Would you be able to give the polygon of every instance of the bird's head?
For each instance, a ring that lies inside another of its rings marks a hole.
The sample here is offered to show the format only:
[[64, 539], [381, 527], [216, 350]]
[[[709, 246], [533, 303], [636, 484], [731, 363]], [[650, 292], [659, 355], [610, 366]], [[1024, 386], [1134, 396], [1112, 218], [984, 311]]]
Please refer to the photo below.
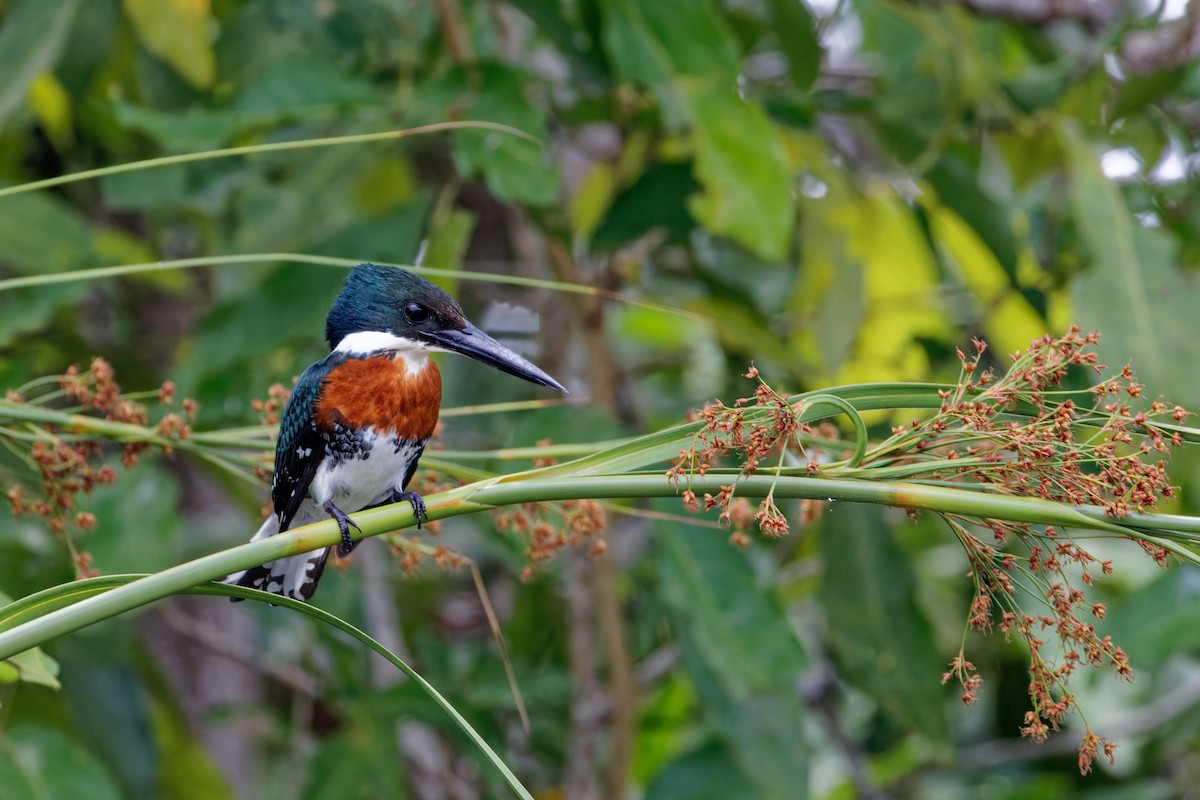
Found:
[[402, 353], [410, 362], [423, 361], [427, 353], [433, 351], [456, 352], [533, 383], [566, 392], [562, 385], [535, 365], [499, 343], [468, 320], [457, 302], [439, 287], [409, 271], [394, 267], [361, 263], [349, 273], [342, 291], [333, 304], [326, 321], [326, 338], [332, 350], [358, 354], [392, 351]]

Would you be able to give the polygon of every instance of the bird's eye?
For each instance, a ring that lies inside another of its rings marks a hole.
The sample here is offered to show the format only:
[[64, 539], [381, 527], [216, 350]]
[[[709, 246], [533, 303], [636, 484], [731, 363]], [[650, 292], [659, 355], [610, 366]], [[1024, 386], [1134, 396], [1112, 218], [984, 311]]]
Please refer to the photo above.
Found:
[[415, 302], [406, 304], [404, 308], [404, 314], [408, 322], [415, 324], [420, 323], [428, 319], [430, 315], [429, 309]]

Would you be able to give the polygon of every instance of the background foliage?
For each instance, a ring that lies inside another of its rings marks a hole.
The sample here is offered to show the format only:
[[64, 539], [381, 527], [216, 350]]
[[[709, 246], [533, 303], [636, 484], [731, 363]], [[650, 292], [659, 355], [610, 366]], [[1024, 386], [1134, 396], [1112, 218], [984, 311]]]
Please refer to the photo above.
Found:
[[[590, 297], [464, 281], [449, 284], [482, 327], [518, 339], [574, 391], [570, 407], [448, 418], [443, 443], [449, 451], [592, 440], [664, 426], [710, 398], [750, 394], [740, 375], [752, 359], [773, 384], [799, 390], [859, 381], [954, 379], [956, 346], [981, 335], [999, 356], [1072, 321], [1103, 330], [1102, 355], [1113, 366], [1131, 360], [1152, 393], [1200, 406], [1194, 321], [1200, 217], [1193, 171], [1200, 118], [1200, 4], [1038, 1], [576, 0], [245, 0], [9, 0], [0, 7], [0, 182], [7, 185], [134, 160], [221, 147], [404, 128], [458, 118], [504, 122], [542, 138], [541, 145], [478, 130], [404, 141], [206, 161], [0, 199], [0, 278], [167, 259], [287, 252], [412, 264], [426, 241], [425, 264], [582, 284], [689, 312], [684, 316]], [[965, 710], [939, 677], [959, 642], [970, 593], [964, 559], [943, 528], [872, 507], [837, 505], [787, 539], [738, 550], [705, 524], [612, 514], [607, 558], [572, 551], [523, 579], [523, 544], [480, 517], [453, 521], [440, 537], [480, 563], [533, 724], [524, 733], [470, 575], [428, 568], [405, 578], [380, 541], [365, 545], [346, 574], [327, 577], [317, 601], [412, 658], [542, 797], [676, 798], [1181, 796], [1194, 791], [1200, 725], [1200, 592], [1194, 571], [1124, 564], [1099, 596], [1109, 607], [1103, 627], [1131, 653], [1137, 684], [1080, 675], [1076, 687], [1093, 727], [1121, 742], [1117, 767], [1080, 779], [1069, 732], [1036, 749], [1015, 738], [1026, 704], [1025, 655], [997, 637], [971, 643], [986, 682], [977, 707]], [[62, 689], [0, 683], [0, 783], [19, 797], [480, 797], [505, 791], [421, 693], [356, 647], [286, 612], [190, 597], [57, 641]], [[321, 323], [343, 271], [266, 257], [250, 263], [0, 292], [0, 386], [13, 387], [103, 354], [127, 388], [152, 389], [167, 378], [200, 403], [199, 430], [255, 424], [251, 402], [322, 355]], [[152, 571], [245, 538], [266, 493], [185, 457], [149, 458], [88, 501], [99, 523], [82, 541], [100, 572]], [[27, 516], [0, 524], [0, 591], [20, 597], [74, 575], [64, 543]], [[444, 361], [449, 406], [531, 398], [529, 387], [458, 360]], [[1181, 511], [1196, 512], [1196, 463], [1176, 461]], [[24, 466], [4, 454], [0, 481], [24, 480]]]

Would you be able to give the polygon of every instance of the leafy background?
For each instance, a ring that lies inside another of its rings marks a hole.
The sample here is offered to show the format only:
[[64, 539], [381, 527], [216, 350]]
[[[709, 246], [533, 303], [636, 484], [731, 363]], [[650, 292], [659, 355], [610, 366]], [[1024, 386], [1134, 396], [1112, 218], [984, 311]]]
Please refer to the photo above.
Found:
[[[747, 395], [746, 364], [793, 391], [860, 381], [954, 379], [954, 348], [980, 335], [999, 356], [1072, 321], [1103, 330], [1102, 355], [1113, 366], [1131, 360], [1154, 394], [1200, 406], [1194, 321], [1200, 220], [1194, 174], [1200, 117], [1200, 3], [726, 0], [436, 0], [9, 0], [0, 7], [0, 181], [5, 185], [157, 156], [472, 119], [509, 124], [541, 138], [541, 145], [480, 130], [376, 144], [205, 161], [0, 198], [0, 278], [169, 259], [286, 252], [413, 264], [425, 241], [425, 264], [587, 285], [688, 313], [466, 280], [448, 282], [475, 320], [521, 345], [574, 390], [570, 407], [449, 418], [443, 444], [453, 450], [593, 440], [665, 426], [709, 398]], [[1025, 703], [1024, 654], [995, 637], [969, 643], [987, 682], [974, 709], [939, 681], [961, 638], [970, 589], [964, 561], [944, 529], [875, 508], [838, 505], [786, 540], [737, 550], [712, 526], [613, 514], [607, 558], [571, 553], [523, 578], [522, 545], [481, 517], [454, 521], [441, 536], [480, 564], [533, 725], [524, 733], [471, 577], [430, 567], [409, 578], [371, 542], [344, 575], [328, 575], [317, 601], [408, 656], [490, 740], [539, 798], [1176, 797], [1194, 793], [1200, 725], [1200, 585], [1194, 570], [1145, 567], [1114, 545], [1119, 573], [1104, 588], [1105, 630], [1129, 651], [1139, 679], [1131, 686], [1084, 674], [1075, 685], [1093, 728], [1121, 741], [1117, 766], [1080, 778], [1070, 731], [1037, 748], [1016, 738]], [[347, 642], [283, 611], [184, 597], [57, 641], [62, 689], [0, 683], [0, 781], [8, 797], [471, 798], [508, 792], [418, 690]], [[0, 292], [0, 386], [14, 386], [103, 354], [131, 389], [172, 381], [201, 404], [201, 429], [254, 424], [251, 402], [323, 354], [319, 331], [343, 271], [266, 256], [247, 263]], [[183, 457], [151, 458], [89, 501], [100, 522], [84, 542], [102, 572], [150, 571], [244, 539], [266, 494]], [[62, 542], [24, 516], [0, 523], [0, 589], [16, 598], [73, 575]], [[528, 398], [531, 388], [459, 360], [444, 361], [448, 406]], [[1196, 512], [1197, 463], [1185, 457], [1175, 465], [1183, 512]], [[4, 456], [2, 482], [22, 480], [22, 465]]]

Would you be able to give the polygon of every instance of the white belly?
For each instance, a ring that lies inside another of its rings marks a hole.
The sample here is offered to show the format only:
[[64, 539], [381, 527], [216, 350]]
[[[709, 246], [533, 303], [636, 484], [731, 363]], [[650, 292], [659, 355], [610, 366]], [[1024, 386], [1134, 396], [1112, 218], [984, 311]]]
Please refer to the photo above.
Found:
[[338, 457], [328, 456], [319, 468], [309, 488], [309, 497], [314, 504], [319, 506], [330, 500], [343, 511], [350, 513], [388, 500], [393, 491], [402, 491], [404, 478], [410, 463], [418, 457], [424, 442], [397, 440], [372, 428], [361, 437], [365, 446], [359, 452]]

